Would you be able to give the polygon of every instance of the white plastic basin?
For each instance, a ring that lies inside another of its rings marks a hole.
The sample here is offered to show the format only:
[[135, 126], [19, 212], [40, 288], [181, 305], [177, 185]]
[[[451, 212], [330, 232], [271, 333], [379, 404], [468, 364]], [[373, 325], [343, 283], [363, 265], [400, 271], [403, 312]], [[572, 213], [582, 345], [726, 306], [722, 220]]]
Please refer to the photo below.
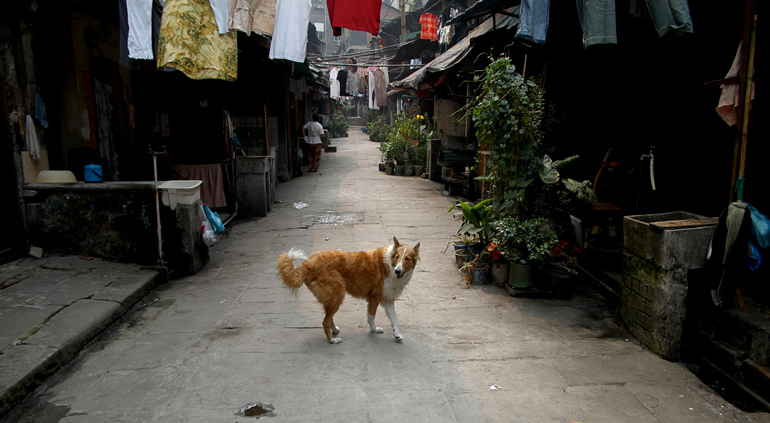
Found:
[[200, 192], [202, 181], [198, 180], [174, 180], [172, 181], [167, 181], [158, 186], [158, 189], [161, 190], [161, 196], [162, 202], [165, 206], [169, 206], [173, 211], [178, 204], [183, 204], [190, 205], [200, 201]]

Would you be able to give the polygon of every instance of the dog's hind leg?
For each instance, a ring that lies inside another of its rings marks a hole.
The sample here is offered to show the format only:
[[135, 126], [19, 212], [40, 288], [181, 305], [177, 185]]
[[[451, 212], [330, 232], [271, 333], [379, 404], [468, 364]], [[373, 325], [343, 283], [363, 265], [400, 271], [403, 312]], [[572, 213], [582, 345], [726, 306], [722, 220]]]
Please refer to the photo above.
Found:
[[390, 320], [394, 336], [399, 342], [403, 341], [404, 337], [399, 333], [397, 318], [395, 310], [395, 306], [394, 301], [383, 301], [382, 304], [387, 316]]
[[369, 325], [372, 332], [377, 333], [383, 333], [383, 329], [375, 325], [375, 316], [378, 306], [378, 302], [370, 299], [368, 303], [367, 317], [367, 321]]
[[340, 331], [339, 327], [334, 323], [333, 318], [331, 324], [332, 333], [335, 335], [337, 335]]
[[[336, 344], [341, 342], [343, 340], [340, 338], [336, 338], [332, 335], [339, 332], [337, 327], [333, 323], [333, 316], [337, 311], [341, 305], [342, 301], [336, 302], [337, 301], [328, 303], [325, 307], [325, 317], [323, 321], [323, 327], [329, 343]], [[332, 328], [338, 331], [334, 332]]]

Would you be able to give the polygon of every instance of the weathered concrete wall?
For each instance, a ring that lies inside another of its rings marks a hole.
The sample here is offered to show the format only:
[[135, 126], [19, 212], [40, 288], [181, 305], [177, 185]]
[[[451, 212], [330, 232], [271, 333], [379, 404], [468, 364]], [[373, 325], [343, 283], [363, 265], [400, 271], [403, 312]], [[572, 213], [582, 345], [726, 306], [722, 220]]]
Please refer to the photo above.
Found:
[[680, 356], [684, 322], [687, 308], [688, 270], [705, 267], [706, 253], [716, 224], [694, 227], [670, 225], [665, 230], [655, 226], [654, 222], [696, 221], [704, 217], [683, 212], [674, 212], [656, 215], [628, 216], [624, 218], [624, 256], [621, 280], [621, 319], [632, 334], [651, 350], [668, 359], [676, 359]]
[[[41, 247], [45, 253], [83, 255], [121, 262], [149, 265], [158, 264], [158, 244], [154, 184], [150, 182], [116, 182], [93, 184], [81, 182], [72, 184], [25, 184], [24, 196], [31, 245]], [[201, 241], [199, 203], [191, 205], [178, 205], [175, 210], [161, 205], [160, 210], [164, 257], [168, 265], [183, 274], [196, 273], [208, 260], [208, 247]]]

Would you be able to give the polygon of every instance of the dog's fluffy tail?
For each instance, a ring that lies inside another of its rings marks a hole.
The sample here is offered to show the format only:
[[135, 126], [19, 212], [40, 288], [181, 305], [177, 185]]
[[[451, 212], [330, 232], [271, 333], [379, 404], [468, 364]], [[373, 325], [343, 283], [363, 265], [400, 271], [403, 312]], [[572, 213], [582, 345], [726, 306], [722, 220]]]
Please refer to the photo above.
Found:
[[300, 250], [295, 248], [293, 248], [286, 253], [279, 256], [277, 263], [278, 272], [284, 283], [290, 290], [294, 296], [297, 296], [298, 290], [302, 285], [303, 281], [298, 271], [294, 267], [294, 260], [306, 260], [307, 258], [306, 254]]

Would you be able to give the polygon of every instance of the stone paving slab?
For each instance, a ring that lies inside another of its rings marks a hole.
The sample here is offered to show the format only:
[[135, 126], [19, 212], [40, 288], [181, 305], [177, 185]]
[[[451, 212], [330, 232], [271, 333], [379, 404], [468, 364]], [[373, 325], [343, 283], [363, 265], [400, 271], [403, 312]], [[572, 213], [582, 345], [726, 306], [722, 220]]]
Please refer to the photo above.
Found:
[[0, 266], [0, 353], [0, 416], [5, 414], [48, 377], [77, 355], [80, 350], [142, 298], [165, 277], [165, 273], [135, 265], [74, 256], [53, 256], [40, 259], [25, 258]]

